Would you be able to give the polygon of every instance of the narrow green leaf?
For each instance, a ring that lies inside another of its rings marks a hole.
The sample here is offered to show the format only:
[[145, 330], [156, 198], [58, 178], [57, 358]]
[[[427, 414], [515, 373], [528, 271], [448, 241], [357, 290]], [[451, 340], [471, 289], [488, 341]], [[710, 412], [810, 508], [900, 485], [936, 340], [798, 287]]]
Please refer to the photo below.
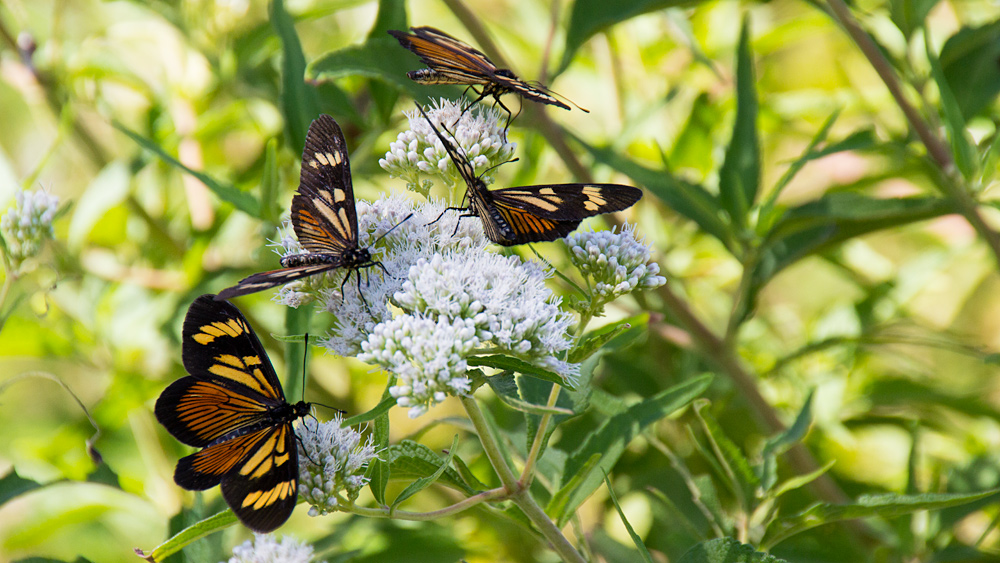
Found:
[[569, 383], [567, 380], [555, 373], [544, 369], [514, 357], [502, 355], [481, 356], [473, 356], [467, 359], [467, 364], [471, 367], [489, 367], [500, 370], [514, 372], [565, 386]]
[[367, 412], [352, 416], [344, 420], [342, 426], [356, 426], [376, 419], [387, 413], [392, 407], [396, 405], [396, 399], [390, 395], [385, 395], [377, 405]]
[[261, 180], [261, 195], [260, 204], [261, 218], [268, 223], [277, 224], [281, 213], [281, 207], [278, 201], [281, 190], [277, 159], [277, 140], [273, 138], [267, 141], [265, 148], [264, 162]]
[[[304, 397], [303, 381], [305, 366], [306, 347], [304, 337], [302, 342], [285, 342], [286, 373], [284, 385], [284, 390], [286, 397]], [[291, 335], [304, 334], [309, 331], [309, 322], [312, 316], [313, 305], [308, 304], [295, 308], [289, 307], [285, 309], [285, 327], [286, 333]]]
[[[373, 441], [377, 451], [385, 451], [389, 448], [390, 426], [388, 411], [395, 402], [389, 390], [394, 381], [391, 378], [383, 393], [382, 399], [378, 405], [367, 413], [358, 416], [364, 419], [366, 415], [377, 413], [374, 417]], [[376, 502], [382, 506], [386, 506], [385, 493], [391, 474], [390, 464], [380, 455], [370, 462], [365, 475], [369, 480], [369, 487]], [[349, 421], [357, 417], [352, 417]], [[361, 422], [351, 423], [358, 424]]]
[[945, 215], [957, 212], [954, 204], [946, 199], [924, 197], [881, 199], [850, 192], [826, 194], [819, 199], [788, 210], [769, 232], [762, 248], [765, 257], [760, 268], [755, 272], [754, 287], [759, 289], [772, 277], [786, 267], [801, 259], [825, 250], [850, 239], [877, 231]]
[[923, 28], [926, 17], [929, 12], [938, 2], [938, 0], [892, 0], [890, 3], [890, 16], [893, 22], [908, 39], [919, 29]]
[[912, 495], [884, 494], [859, 497], [854, 503], [836, 505], [824, 503], [818, 503], [795, 515], [779, 519], [772, 523], [765, 536], [766, 544], [772, 546], [796, 534], [821, 525], [844, 520], [872, 517], [891, 518], [923, 510], [935, 510], [967, 504], [992, 496], [1000, 496], [1000, 488], [986, 491], [969, 494], [931, 493]]
[[623, 0], [612, 2], [597, 0], [577, 0], [573, 3], [569, 18], [569, 22], [566, 33], [566, 42], [562, 58], [558, 69], [553, 76], [560, 74], [569, 66], [577, 50], [594, 35], [611, 26], [643, 14], [671, 7], [685, 5], [693, 2], [681, 0]]
[[764, 490], [768, 492], [775, 483], [777, 478], [777, 457], [802, 440], [805, 436], [812, 422], [812, 412], [811, 408], [814, 391], [811, 391], [804, 403], [793, 424], [783, 432], [773, 437], [766, 442], [761, 454], [763, 461], [761, 483]]
[[776, 486], [769, 496], [773, 498], [778, 498], [788, 492], [802, 487], [814, 481], [828, 471], [836, 464], [836, 460], [831, 460], [819, 468], [809, 473], [790, 478]]
[[977, 114], [993, 102], [1000, 91], [1000, 67], [996, 64], [1000, 56], [1000, 21], [995, 21], [981, 27], [961, 29], [946, 41], [940, 53], [939, 61], [942, 72], [966, 120]]
[[237, 522], [237, 518], [229, 508], [207, 518], [181, 531], [154, 549], [146, 558], [151, 561], [160, 562], [171, 555], [178, 552], [188, 545], [201, 538], [225, 528]]
[[550, 408], [547, 405], [534, 403], [527, 401], [521, 399], [513, 373], [494, 376], [485, 378], [487, 384], [491, 387], [498, 398], [505, 404], [516, 410], [523, 412], [537, 415], [552, 414], [571, 415], [575, 414], [572, 410], [555, 406]]
[[453, 441], [447, 456], [444, 460], [437, 460], [440, 464], [436, 471], [429, 476], [417, 479], [408, 485], [395, 499], [390, 506], [390, 513], [403, 502], [412, 496], [434, 483], [445, 471], [449, 469], [456, 452], [458, 444], [458, 434], [453, 437]]
[[569, 353], [568, 360], [573, 363], [579, 363], [588, 358], [604, 346], [627, 330], [636, 328], [644, 332], [648, 324], [649, 313], [642, 314], [615, 322], [588, 333], [579, 342]]
[[761, 483], [752, 469], [748, 460], [736, 444], [729, 439], [725, 432], [708, 410], [709, 403], [706, 399], [694, 402], [694, 410], [700, 421], [711, 443], [716, 457], [730, 481], [729, 486], [739, 499], [745, 512], [750, 512], [758, 491], [761, 487]]
[[477, 491], [484, 491], [490, 487], [479, 480], [464, 461], [460, 457], [456, 455], [452, 461], [458, 473], [469, 487]]
[[566, 474], [571, 477], [551, 498], [546, 508], [546, 513], [555, 518], [556, 515], [565, 513], [568, 509], [574, 493], [591, 474], [598, 465], [602, 456], [600, 453], [595, 453], [590, 456], [576, 472], [572, 474]]
[[[932, 50], [929, 37], [925, 43], [927, 59], [930, 65], [931, 75], [938, 87], [941, 107], [953, 157], [957, 168], [967, 180], [975, 176], [977, 163], [973, 141], [969, 137], [965, 128], [965, 117], [959, 104], [943, 72], [940, 62]], [[994, 58], [994, 72], [1000, 75], [1000, 71]], [[996, 38], [1000, 43], [1000, 35]]]
[[318, 81], [327, 81], [346, 76], [359, 76], [380, 79], [407, 93], [415, 99], [422, 100], [438, 97], [459, 98], [460, 91], [457, 87], [426, 86], [415, 83], [406, 76], [406, 72], [420, 67], [419, 60], [400, 46], [397, 40], [390, 36], [369, 38], [364, 44], [349, 47], [322, 55], [311, 63], [306, 72], [309, 77]]
[[132, 131], [117, 121], [112, 121], [112, 125], [144, 148], [152, 152], [169, 164], [196, 178], [208, 187], [221, 200], [231, 204], [237, 209], [255, 218], [260, 218], [260, 204], [252, 195], [229, 184], [224, 184], [203, 173], [187, 167], [167, 153], [152, 141]]
[[397, 477], [410, 478], [424, 478], [434, 474], [443, 467], [445, 468], [437, 479], [442, 483], [469, 494], [473, 494], [477, 492], [467, 485], [458, 472], [446, 465], [442, 465], [442, 460], [440, 456], [428, 447], [410, 440], [404, 440], [399, 443], [389, 446], [381, 457], [389, 464], [392, 474]]
[[681, 557], [678, 563], [787, 563], [786, 561], [764, 553], [756, 551], [753, 546], [743, 544], [733, 538], [725, 537], [706, 541], [693, 547]]
[[[706, 374], [692, 379], [663, 391], [652, 397], [630, 407], [624, 413], [611, 417], [602, 423], [567, 459], [563, 475], [576, 475], [593, 455], [597, 454], [601, 456], [599, 467], [605, 472], [610, 472], [628, 444], [649, 425], [665, 417], [687, 405], [707, 389], [712, 379], [711, 375]], [[566, 523], [576, 509], [602, 483], [602, 473], [591, 471], [589, 475], [571, 494], [563, 509], [550, 515], [562, 525]]]
[[598, 162], [606, 165], [628, 176], [640, 186], [650, 191], [676, 212], [694, 222], [704, 231], [720, 240], [730, 250], [735, 249], [735, 238], [726, 222], [721, 218], [719, 204], [715, 197], [703, 187], [676, 178], [668, 171], [647, 168], [618, 154], [611, 149], [595, 147], [574, 136], [569, 135], [579, 144]]
[[628, 521], [622, 509], [608, 477], [605, 474], [604, 479], [610, 498], [616, 509], [631, 538], [639, 551], [640, 555], [645, 562], [649, 563], [653, 563], [651, 556], [642, 540]]
[[318, 98], [314, 87], [306, 83], [305, 78], [306, 61], [292, 18], [285, 10], [283, 0], [271, 0], [270, 22], [281, 42], [282, 47], [281, 86], [280, 102], [285, 120], [287, 142], [296, 149], [296, 153], [301, 153], [304, 146], [308, 126], [320, 113]]
[[14, 498], [43, 486], [43, 485], [32, 480], [23, 478], [18, 475], [15, 468], [12, 468], [10, 472], [2, 478], [0, 478], [0, 506]]
[[757, 129], [758, 103], [756, 96], [756, 82], [752, 56], [749, 45], [750, 35], [749, 19], [745, 17], [742, 28], [739, 43], [736, 67], [736, 115], [732, 137], [729, 145], [726, 150], [724, 161], [719, 173], [719, 201], [727, 212], [733, 224], [740, 229], [746, 227], [750, 208], [754, 205], [760, 184], [760, 151]]

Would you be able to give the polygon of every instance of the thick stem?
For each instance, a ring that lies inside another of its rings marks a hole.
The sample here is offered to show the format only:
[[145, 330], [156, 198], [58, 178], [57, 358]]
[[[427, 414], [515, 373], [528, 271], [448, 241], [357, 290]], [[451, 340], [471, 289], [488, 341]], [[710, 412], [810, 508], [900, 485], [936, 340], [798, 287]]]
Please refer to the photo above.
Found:
[[498, 475], [506, 490], [510, 495], [510, 500], [516, 504], [532, 522], [538, 530], [565, 562], [586, 563], [585, 561], [555, 524], [530, 495], [527, 489], [522, 487], [505, 461], [499, 447], [478, 405], [473, 397], [461, 397], [461, 401], [478, 435], [487, 456]]

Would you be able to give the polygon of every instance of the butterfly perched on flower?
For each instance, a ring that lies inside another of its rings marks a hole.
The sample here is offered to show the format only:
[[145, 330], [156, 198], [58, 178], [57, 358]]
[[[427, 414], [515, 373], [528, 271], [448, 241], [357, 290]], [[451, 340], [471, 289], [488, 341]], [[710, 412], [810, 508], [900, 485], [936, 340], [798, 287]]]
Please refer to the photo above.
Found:
[[203, 449], [179, 460], [173, 477], [177, 485], [190, 490], [205, 490], [221, 484], [222, 497], [241, 522], [254, 532], [267, 533], [281, 526], [291, 514], [297, 501], [299, 470], [296, 438], [292, 423], [310, 412], [310, 404], [301, 401], [292, 405], [286, 402], [279, 380], [259, 340], [239, 310], [233, 305], [208, 294], [197, 298], [187, 312], [182, 331], [182, 358], [189, 375], [176, 380], [164, 390], [156, 402], [155, 414], [160, 423], [180, 442]]
[[474, 168], [454, 144], [444, 136], [418, 104], [419, 110], [440, 140], [467, 185], [466, 197], [470, 200], [467, 207], [448, 208], [467, 212], [467, 216], [478, 216], [482, 220], [485, 234], [494, 243], [509, 246], [533, 242], [553, 241], [572, 232], [585, 218], [605, 213], [623, 210], [631, 206], [641, 198], [642, 192], [637, 187], [615, 184], [549, 184], [506, 188], [490, 190], [480, 177], [476, 176]]
[[351, 272], [380, 264], [372, 258], [369, 249], [358, 247], [358, 223], [346, 142], [339, 126], [333, 118], [324, 114], [315, 119], [309, 127], [303, 152], [299, 187], [292, 201], [291, 222], [299, 242], [306, 252], [286, 256], [281, 259], [282, 268], [248, 276], [237, 284], [220, 292], [217, 299], [229, 299], [339, 268], [348, 269], [345, 284]]
[[452, 84], [483, 87], [474, 103], [490, 96], [510, 115], [510, 110], [500, 102], [500, 96], [506, 93], [515, 93], [529, 100], [570, 110], [569, 106], [555, 97], [549, 89], [541, 85], [533, 85], [521, 80], [510, 70], [498, 68], [484, 53], [434, 27], [411, 27], [412, 34], [396, 30], [388, 31], [401, 45], [417, 55], [429, 68], [407, 72], [407, 77], [420, 84]]

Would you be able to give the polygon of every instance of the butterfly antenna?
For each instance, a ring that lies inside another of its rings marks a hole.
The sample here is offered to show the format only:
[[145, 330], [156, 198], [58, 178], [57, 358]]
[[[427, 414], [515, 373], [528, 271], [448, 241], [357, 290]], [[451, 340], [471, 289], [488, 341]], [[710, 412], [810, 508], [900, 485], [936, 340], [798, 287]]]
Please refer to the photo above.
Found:
[[373, 244], [376, 244], [380, 241], [386, 236], [398, 227], [410, 219], [414, 214], [412, 211], [411, 213], [384, 233], [377, 238]]
[[303, 364], [302, 367], [302, 378], [301, 399], [304, 403], [304, 396], [306, 381], [306, 368], [307, 358], [309, 347], [309, 335], [307, 331], [304, 336]]

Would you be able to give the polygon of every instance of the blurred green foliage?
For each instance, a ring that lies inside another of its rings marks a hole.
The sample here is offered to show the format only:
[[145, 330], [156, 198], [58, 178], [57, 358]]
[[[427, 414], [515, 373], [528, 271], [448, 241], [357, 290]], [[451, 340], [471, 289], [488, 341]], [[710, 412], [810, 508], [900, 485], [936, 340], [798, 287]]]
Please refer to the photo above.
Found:
[[[999, 556], [1000, 398], [995, 353], [1000, 344], [1000, 248], [994, 192], [1000, 154], [1000, 9], [992, 2], [877, 1], [856, 3], [846, 24], [839, 3], [773, 2], [496, 2], [484, 3], [379, 1], [119, 1], [7, 0], [0, 7], [0, 203], [12, 201], [15, 190], [43, 187], [68, 203], [43, 254], [5, 273], [0, 315], [0, 560], [127, 561], [225, 507], [215, 490], [197, 496], [173, 485], [173, 464], [188, 452], [156, 423], [151, 407], [163, 387], [181, 375], [179, 326], [190, 301], [278, 263], [266, 246], [293, 193], [305, 129], [319, 111], [333, 115], [345, 129], [359, 199], [403, 188], [376, 166], [413, 102], [461, 91], [417, 86], [403, 76], [418, 64], [384, 30], [430, 24], [477, 44], [485, 28], [520, 76], [541, 79], [592, 113], [526, 107], [510, 131], [522, 160], [497, 171], [501, 184], [613, 180], [641, 186], [648, 196], [627, 214], [657, 250], [668, 288], [616, 303], [591, 336], [606, 346], [584, 364], [594, 387], [565, 407], [588, 406], [581, 415], [562, 420], [538, 466], [541, 476], [579, 469], [533, 488], [595, 561], [711, 561], [996, 561]], [[281, 531], [311, 542], [328, 561], [554, 561], [543, 542], [514, 515], [477, 509], [437, 522], [376, 521], [345, 514], [309, 519], [301, 507]], [[305, 398], [362, 414], [378, 405], [387, 379], [354, 360], [318, 355], [310, 360]], [[323, 315], [284, 310], [260, 293], [240, 302], [296, 400], [303, 347], [266, 336], [326, 332]], [[448, 403], [415, 422], [392, 408], [389, 442], [439, 451], [450, 445], [459, 408]], [[513, 455], [521, 457], [538, 424], [493, 398], [488, 412]], [[222, 561], [249, 532], [235, 526], [190, 544], [168, 561]], [[458, 469], [409, 499], [406, 505], [429, 511], [457, 500], [447, 481], [466, 481]], [[493, 478], [476, 442], [463, 441], [456, 452], [478, 479]], [[86, 446], [95, 429], [66, 388], [73, 391], [101, 430], [94, 455]], [[567, 262], [559, 242], [536, 247], [557, 266]], [[613, 323], [632, 317], [633, 330], [613, 333]], [[899, 99], [886, 87], [886, 73], [899, 81]], [[405, 486], [390, 481], [390, 500]], [[408, 477], [433, 475], [433, 464]], [[698, 394], [705, 398], [671, 416]]]

